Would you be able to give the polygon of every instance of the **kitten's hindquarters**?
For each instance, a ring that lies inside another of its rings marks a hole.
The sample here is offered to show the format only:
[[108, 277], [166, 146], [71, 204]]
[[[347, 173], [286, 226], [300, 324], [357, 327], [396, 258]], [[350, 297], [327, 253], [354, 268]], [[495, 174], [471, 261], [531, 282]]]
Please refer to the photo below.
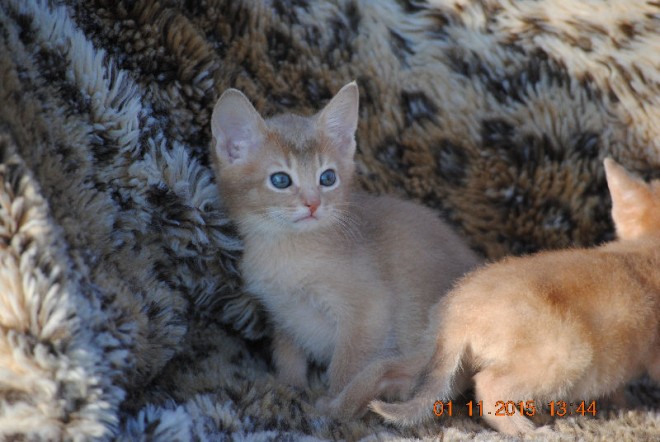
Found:
[[636, 258], [612, 246], [595, 250], [579, 250], [541, 254], [532, 257], [512, 259], [491, 265], [468, 276], [433, 311], [439, 322], [430, 327], [436, 335], [437, 350], [428, 369], [429, 373], [413, 399], [401, 404], [372, 403], [371, 408], [388, 420], [409, 426], [432, 414], [434, 400], [449, 400], [453, 398], [452, 386], [461, 366], [468, 373], [474, 373], [476, 399], [483, 402], [483, 418], [494, 428], [508, 434], [529, 432], [534, 428], [530, 420], [517, 413], [510, 415], [496, 415], [497, 403], [535, 401], [539, 404], [551, 401], [592, 400], [607, 394], [646, 370], [656, 377], [660, 339], [659, 327], [660, 285], [657, 268], [660, 262], [660, 240], [655, 245], [646, 241], [630, 248], [641, 253]]
[[[620, 253], [607, 246], [600, 249], [557, 252], [513, 260], [492, 267], [462, 287], [470, 292], [460, 295], [461, 314], [466, 320], [479, 321], [477, 316], [470, 317], [465, 313], [475, 301], [481, 304], [479, 310], [487, 319], [481, 321], [481, 328], [472, 330], [471, 343], [477, 373], [474, 377], [476, 399], [484, 403], [484, 420], [497, 430], [509, 434], [525, 433], [534, 430], [532, 423], [518, 412], [512, 415], [496, 415], [496, 403], [535, 401], [539, 404], [563, 400], [568, 403], [601, 398], [643, 373], [659, 350], [658, 321], [660, 283], [657, 276], [660, 255], [653, 249], [660, 246], [646, 243], [633, 246], [634, 253]], [[490, 302], [486, 287], [494, 281], [500, 281], [500, 288], [492, 288]]]
[[568, 403], [596, 399], [612, 392], [646, 371], [654, 380], [660, 381], [660, 180], [647, 184], [632, 176], [611, 160], [606, 159], [605, 168], [613, 204], [612, 215], [619, 239], [598, 248], [548, 252], [522, 258], [510, 258], [488, 266], [469, 275], [435, 308], [428, 334], [435, 338], [435, 351], [426, 381], [418, 390], [414, 398], [403, 404], [372, 403], [371, 407], [391, 421], [407, 424], [429, 415], [435, 398], [451, 399], [451, 384], [456, 375], [457, 360], [461, 361], [465, 370], [474, 373], [476, 399], [483, 404], [483, 417], [493, 428], [509, 434], [527, 433], [535, 428], [518, 410], [498, 414], [497, 405], [533, 401], [541, 404], [562, 400]]

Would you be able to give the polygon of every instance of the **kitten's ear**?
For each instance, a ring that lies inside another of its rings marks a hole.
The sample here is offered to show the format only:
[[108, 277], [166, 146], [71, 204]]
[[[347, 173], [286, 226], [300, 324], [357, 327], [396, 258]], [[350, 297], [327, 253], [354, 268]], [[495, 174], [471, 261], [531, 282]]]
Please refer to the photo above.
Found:
[[227, 89], [218, 100], [213, 111], [211, 125], [214, 144], [213, 152], [221, 164], [231, 164], [244, 162], [249, 157], [251, 153], [260, 148], [264, 140], [266, 127], [265, 122], [244, 94], [235, 89]]
[[615, 224], [618, 237], [622, 239], [634, 239], [648, 230], [648, 211], [654, 208], [653, 194], [648, 184], [629, 173], [620, 165], [610, 158], [605, 158], [604, 163], [607, 181], [612, 201], [612, 218]]
[[357, 84], [354, 81], [345, 85], [319, 113], [317, 123], [320, 130], [333, 141], [338, 148], [344, 153], [352, 157], [355, 150], [355, 134], [358, 122], [359, 100], [359, 92]]

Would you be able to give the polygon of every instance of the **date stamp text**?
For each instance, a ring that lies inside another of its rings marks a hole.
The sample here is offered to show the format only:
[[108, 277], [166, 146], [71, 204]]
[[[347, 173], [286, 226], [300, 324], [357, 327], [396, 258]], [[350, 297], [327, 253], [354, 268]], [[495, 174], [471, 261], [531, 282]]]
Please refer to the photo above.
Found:
[[494, 411], [484, 411], [484, 406], [483, 401], [470, 401], [461, 406], [451, 401], [436, 401], [433, 406], [433, 411], [436, 416], [463, 416], [474, 417], [483, 416], [485, 412], [490, 415], [505, 417], [517, 414], [529, 417], [532, 417], [538, 414], [546, 413], [554, 417], [585, 415], [597, 416], [597, 408], [596, 401], [578, 401], [574, 402], [558, 401], [552, 401], [538, 405], [533, 400], [521, 401], [496, 401], [494, 405]]

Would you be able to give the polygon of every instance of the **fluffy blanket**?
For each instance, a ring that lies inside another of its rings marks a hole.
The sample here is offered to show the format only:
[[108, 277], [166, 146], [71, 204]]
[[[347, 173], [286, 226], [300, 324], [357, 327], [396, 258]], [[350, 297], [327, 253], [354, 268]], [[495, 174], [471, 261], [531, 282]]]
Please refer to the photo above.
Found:
[[[413, 429], [396, 429], [372, 415], [352, 422], [337, 422], [313, 410], [314, 390], [300, 394], [276, 382], [269, 367], [269, 324], [258, 304], [242, 291], [237, 266], [242, 245], [222, 208], [209, 162], [210, 116], [213, 105], [225, 87], [239, 87], [265, 115], [285, 110], [307, 113], [320, 107], [345, 83], [356, 78], [361, 91], [358, 161], [361, 186], [369, 191], [396, 193], [435, 208], [487, 259], [545, 249], [596, 244], [613, 237], [601, 159], [609, 155], [646, 178], [660, 176], [660, 2], [649, 1], [377, 0], [199, 0], [1, 0], [0, 5], [0, 429], [1, 440], [277, 440], [439, 438], [443, 440], [503, 440], [477, 418], [445, 417]], [[632, 409], [600, 408], [596, 417], [571, 416], [549, 421], [551, 440], [657, 440], [660, 435], [660, 391], [643, 378], [627, 390]]]

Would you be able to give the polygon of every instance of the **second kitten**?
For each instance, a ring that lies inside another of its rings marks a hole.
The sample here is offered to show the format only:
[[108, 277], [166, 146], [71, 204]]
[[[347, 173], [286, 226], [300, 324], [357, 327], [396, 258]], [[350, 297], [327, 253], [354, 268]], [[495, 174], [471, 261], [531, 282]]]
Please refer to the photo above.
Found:
[[[387, 376], [403, 378], [419, 376], [426, 372], [414, 398], [405, 403], [391, 404], [374, 401], [370, 407], [388, 420], [404, 425], [413, 424], [432, 415], [435, 400], [448, 401], [464, 386], [466, 378], [474, 378], [476, 400], [483, 403], [483, 419], [498, 431], [511, 434], [532, 432], [534, 426], [516, 406], [513, 414], [498, 412], [497, 407], [508, 402], [530, 404], [538, 407], [549, 402], [564, 401], [569, 404], [598, 398], [611, 393], [646, 371], [655, 381], [660, 382], [660, 180], [647, 184], [629, 174], [609, 158], [605, 163], [607, 179], [613, 202], [612, 215], [619, 239], [594, 249], [578, 249], [540, 253], [533, 256], [507, 259], [487, 266], [468, 275], [435, 307], [433, 315], [437, 322], [430, 327], [427, 342], [415, 358], [405, 358], [386, 367]], [[522, 409], [528, 417], [533, 411]]]

